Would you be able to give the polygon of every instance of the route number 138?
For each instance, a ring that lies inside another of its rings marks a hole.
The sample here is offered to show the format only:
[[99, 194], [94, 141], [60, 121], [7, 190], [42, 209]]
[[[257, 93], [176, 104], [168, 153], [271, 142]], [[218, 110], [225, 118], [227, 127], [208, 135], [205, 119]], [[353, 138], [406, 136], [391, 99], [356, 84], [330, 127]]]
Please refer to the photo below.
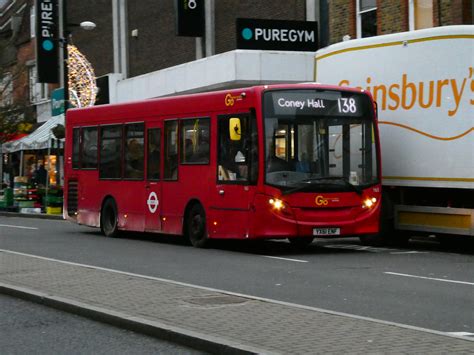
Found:
[[357, 111], [356, 100], [353, 98], [339, 98], [338, 101], [338, 107], [339, 113], [345, 113], [343, 114], [352, 113], [356, 113]]

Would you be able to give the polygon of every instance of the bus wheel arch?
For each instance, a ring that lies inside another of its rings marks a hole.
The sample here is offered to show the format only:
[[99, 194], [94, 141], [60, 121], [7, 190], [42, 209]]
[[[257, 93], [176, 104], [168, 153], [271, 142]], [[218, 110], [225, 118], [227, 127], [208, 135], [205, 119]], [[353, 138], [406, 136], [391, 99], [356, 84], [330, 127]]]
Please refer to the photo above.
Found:
[[204, 208], [199, 200], [193, 199], [187, 204], [184, 215], [183, 233], [193, 246], [199, 248], [204, 248], [209, 245], [209, 241], [207, 224], [206, 219], [206, 213]]
[[100, 218], [100, 227], [103, 234], [107, 237], [117, 237], [119, 232], [118, 227], [118, 210], [116, 202], [114, 198], [110, 196], [106, 196], [103, 201], [101, 209]]

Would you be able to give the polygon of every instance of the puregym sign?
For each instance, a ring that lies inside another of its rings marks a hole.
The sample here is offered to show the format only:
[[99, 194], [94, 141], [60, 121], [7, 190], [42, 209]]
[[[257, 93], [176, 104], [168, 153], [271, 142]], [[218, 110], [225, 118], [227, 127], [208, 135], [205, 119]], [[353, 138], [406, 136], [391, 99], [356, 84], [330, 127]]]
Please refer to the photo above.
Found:
[[58, 15], [58, 5], [57, 0], [36, 0], [36, 55], [38, 75], [38, 81], [42, 83], [58, 83], [59, 79], [59, 56]]
[[307, 21], [290, 21], [272, 20], [246, 19], [238, 18], [236, 26], [237, 32], [237, 49], [255, 49], [272, 50], [295, 51], [308, 51], [315, 52], [318, 48], [318, 31], [317, 22]]

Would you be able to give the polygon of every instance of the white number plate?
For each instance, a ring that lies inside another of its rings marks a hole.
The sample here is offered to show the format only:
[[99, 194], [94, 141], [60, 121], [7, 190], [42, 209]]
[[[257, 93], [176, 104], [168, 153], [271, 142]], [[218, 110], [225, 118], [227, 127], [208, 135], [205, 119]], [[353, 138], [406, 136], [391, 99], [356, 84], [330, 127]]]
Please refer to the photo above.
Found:
[[313, 235], [316, 236], [327, 236], [340, 235], [340, 228], [313, 228]]

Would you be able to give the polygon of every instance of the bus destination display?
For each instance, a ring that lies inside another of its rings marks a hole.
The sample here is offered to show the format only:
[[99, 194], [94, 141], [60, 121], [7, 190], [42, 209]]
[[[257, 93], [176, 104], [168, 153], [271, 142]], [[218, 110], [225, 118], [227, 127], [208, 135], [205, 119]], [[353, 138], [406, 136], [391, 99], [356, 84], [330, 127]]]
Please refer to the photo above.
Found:
[[359, 94], [331, 91], [308, 91], [281, 91], [269, 92], [265, 94], [266, 101], [265, 106], [268, 113], [272, 111], [275, 116], [298, 116], [302, 115], [307, 116], [340, 116], [361, 117], [364, 110], [364, 103], [363, 96]]

